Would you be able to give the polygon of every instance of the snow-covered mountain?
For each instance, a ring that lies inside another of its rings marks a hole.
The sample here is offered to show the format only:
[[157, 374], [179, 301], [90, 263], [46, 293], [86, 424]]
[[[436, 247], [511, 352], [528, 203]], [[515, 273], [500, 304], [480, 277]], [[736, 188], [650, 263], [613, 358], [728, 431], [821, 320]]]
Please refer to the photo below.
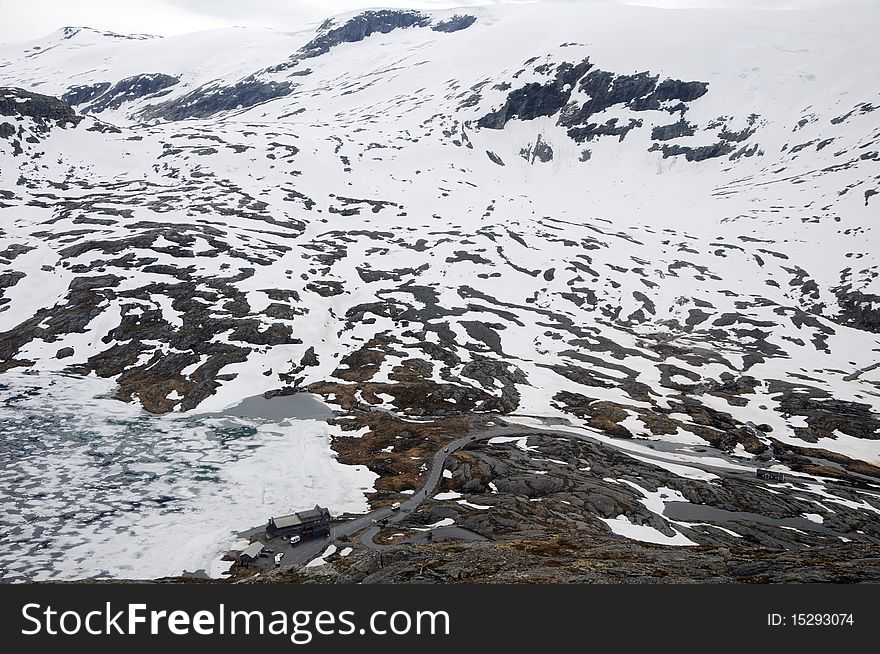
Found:
[[309, 389], [345, 411], [381, 407], [405, 416], [442, 416], [483, 412], [561, 419], [609, 437], [710, 445], [745, 460], [756, 456], [820, 478], [880, 478], [880, 292], [877, 220], [880, 208], [880, 12], [673, 10], [566, 3], [537, 3], [430, 12], [383, 10], [338, 16], [295, 33], [239, 28], [162, 39], [67, 27], [36, 42], [0, 48], [0, 369], [96, 375], [117, 382], [116, 398], [157, 413], [217, 411], [256, 394]]

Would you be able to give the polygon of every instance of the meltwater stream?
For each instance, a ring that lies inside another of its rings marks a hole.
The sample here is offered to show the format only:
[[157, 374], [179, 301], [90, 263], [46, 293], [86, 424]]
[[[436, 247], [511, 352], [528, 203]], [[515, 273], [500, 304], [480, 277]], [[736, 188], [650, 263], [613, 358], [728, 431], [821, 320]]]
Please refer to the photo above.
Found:
[[244, 525], [257, 524], [271, 516], [320, 503], [335, 512], [368, 510], [364, 492], [371, 490], [375, 476], [363, 467], [338, 464], [329, 446], [330, 427], [322, 420], [333, 414], [312, 396], [248, 400], [235, 409], [215, 414], [157, 416], [110, 398], [115, 385], [105, 380], [49, 373], [36, 375], [9, 371], [0, 379], [0, 581], [59, 580], [106, 577], [147, 579], [199, 571], [218, 577], [226, 567], [218, 558], [236, 543], [235, 533]]

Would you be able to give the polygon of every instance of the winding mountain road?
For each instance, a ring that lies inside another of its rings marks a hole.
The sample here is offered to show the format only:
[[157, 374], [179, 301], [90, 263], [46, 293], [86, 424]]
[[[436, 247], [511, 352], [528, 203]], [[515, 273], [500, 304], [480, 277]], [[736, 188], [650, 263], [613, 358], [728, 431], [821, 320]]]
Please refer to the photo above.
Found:
[[[461, 437], [447, 444], [434, 455], [427, 475], [422, 486], [396, 510], [383, 506], [333, 527], [329, 536], [323, 539], [306, 539], [293, 546], [288, 545], [281, 563], [282, 567], [306, 564], [320, 555], [334, 539], [351, 536], [363, 530], [360, 540], [365, 547], [376, 550], [383, 547], [373, 541], [381, 528], [377, 523], [382, 520], [387, 520], [386, 524], [391, 525], [400, 522], [430, 497], [440, 482], [447, 459], [455, 452], [475, 442], [487, 441], [499, 437], [524, 437], [536, 435], [575, 439], [604, 446], [615, 446], [604, 440], [584, 433], [512, 424], [506, 424], [499, 426], [495, 425], [477, 433]], [[724, 459], [728, 466], [700, 461], [699, 454], [689, 450], [687, 461], [675, 455], [676, 448], [667, 443], [661, 452], [634, 452], [629, 448], [617, 448], [625, 453], [656, 462], [696, 468], [705, 472], [730, 476], [740, 476], [754, 479], [756, 467], [734, 460], [716, 449], [706, 454], [714, 460]]]

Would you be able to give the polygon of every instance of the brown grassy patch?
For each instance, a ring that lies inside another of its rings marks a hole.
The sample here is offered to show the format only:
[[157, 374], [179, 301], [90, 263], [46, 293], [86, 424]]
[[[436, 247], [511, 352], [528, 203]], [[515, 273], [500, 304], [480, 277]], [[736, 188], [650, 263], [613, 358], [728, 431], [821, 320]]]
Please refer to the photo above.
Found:
[[[405, 422], [385, 413], [357, 413], [336, 421], [346, 430], [357, 430], [367, 426], [369, 432], [359, 438], [336, 437], [330, 446], [338, 455], [339, 462], [349, 465], [364, 465], [380, 476], [375, 485], [379, 493], [396, 493], [403, 490], [419, 488], [423, 472], [419, 469], [424, 464], [429, 464], [436, 452], [449, 442], [468, 432], [470, 427], [470, 420], [466, 415], [440, 418], [424, 423]], [[394, 448], [391, 452], [382, 452], [390, 446]]]

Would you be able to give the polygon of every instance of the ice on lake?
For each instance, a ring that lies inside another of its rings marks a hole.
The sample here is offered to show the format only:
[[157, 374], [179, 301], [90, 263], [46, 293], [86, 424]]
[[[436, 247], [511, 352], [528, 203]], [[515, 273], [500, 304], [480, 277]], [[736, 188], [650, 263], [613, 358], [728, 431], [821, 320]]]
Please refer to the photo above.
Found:
[[202, 570], [215, 576], [226, 568], [218, 559], [237, 542], [236, 532], [265, 522], [269, 516], [322, 504], [335, 513], [368, 511], [364, 493], [371, 490], [376, 476], [365, 468], [341, 465], [328, 445], [332, 427], [318, 418], [329, 417], [328, 409], [314, 398], [251, 399], [224, 413], [154, 415], [111, 398], [115, 384], [93, 377], [31, 375], [9, 371], [0, 382], [0, 581], [63, 580], [106, 576], [148, 579]]

